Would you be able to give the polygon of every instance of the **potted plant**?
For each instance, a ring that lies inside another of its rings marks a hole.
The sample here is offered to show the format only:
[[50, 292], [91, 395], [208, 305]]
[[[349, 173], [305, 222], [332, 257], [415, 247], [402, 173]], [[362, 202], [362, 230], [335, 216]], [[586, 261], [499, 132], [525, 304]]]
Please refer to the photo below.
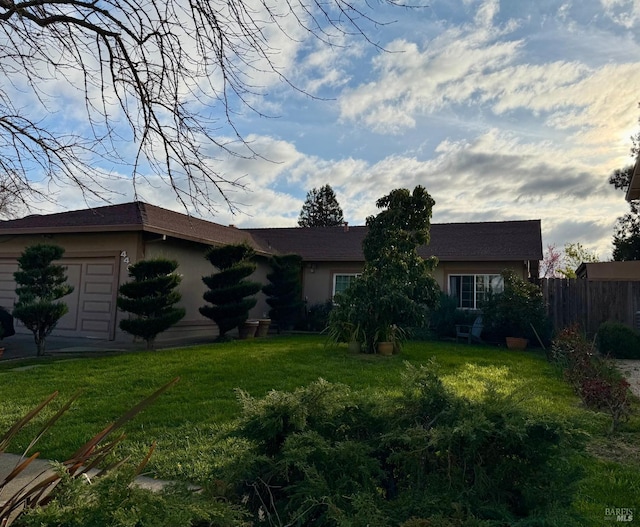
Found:
[[387, 324], [380, 325], [375, 335], [376, 349], [379, 354], [388, 356], [401, 351], [402, 344], [406, 339], [407, 336], [405, 330], [394, 324]]
[[345, 342], [348, 344], [349, 350], [355, 353], [359, 353], [362, 348], [362, 344], [365, 340], [364, 332], [360, 324], [349, 320], [345, 320], [335, 316], [330, 318], [330, 322], [326, 330], [329, 341], [336, 344], [338, 343]]
[[525, 349], [529, 341], [534, 341], [538, 336], [547, 337], [549, 325], [542, 293], [539, 287], [519, 277], [512, 270], [507, 270], [502, 273], [504, 284], [504, 290], [499, 293], [491, 294], [482, 306], [483, 317], [489, 332], [495, 337], [504, 338], [508, 348], [513, 349]]

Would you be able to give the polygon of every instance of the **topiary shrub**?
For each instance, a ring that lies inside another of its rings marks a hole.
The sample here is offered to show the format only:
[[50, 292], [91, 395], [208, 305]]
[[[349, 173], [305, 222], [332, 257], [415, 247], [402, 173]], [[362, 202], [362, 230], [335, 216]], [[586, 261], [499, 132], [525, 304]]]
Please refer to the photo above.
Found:
[[255, 254], [254, 250], [246, 244], [237, 244], [209, 248], [205, 254], [206, 259], [220, 271], [201, 278], [209, 289], [203, 294], [204, 300], [212, 304], [200, 307], [199, 312], [216, 323], [219, 330], [218, 340], [223, 341], [227, 332], [241, 325], [247, 320], [249, 311], [256, 305], [257, 300], [254, 295], [260, 291], [262, 284], [245, 279], [255, 272], [257, 266], [252, 260]]
[[620, 359], [640, 359], [640, 334], [622, 323], [609, 321], [601, 324], [598, 329], [597, 336], [598, 349], [601, 354]]
[[176, 289], [182, 278], [175, 272], [178, 266], [177, 260], [159, 259], [143, 260], [129, 267], [129, 275], [132, 280], [121, 285], [119, 289], [120, 295], [117, 300], [117, 305], [121, 310], [131, 313], [136, 316], [121, 320], [120, 326], [122, 330], [145, 340], [147, 344], [147, 349], [153, 349], [156, 336], [160, 333], [168, 329], [182, 319], [185, 315], [185, 309], [173, 307], [181, 299], [181, 295]]
[[32, 331], [39, 356], [45, 354], [46, 344], [46, 338], [56, 326], [58, 322], [68, 311], [68, 306], [59, 300], [73, 291], [73, 287], [67, 284], [66, 267], [52, 263], [62, 257], [65, 251], [62, 247], [56, 245], [38, 244], [26, 248], [18, 260], [19, 270], [13, 274], [17, 285], [16, 292], [19, 298], [12, 312], [14, 317], [22, 322], [26, 328]]
[[288, 330], [295, 326], [302, 314], [303, 301], [301, 295], [302, 291], [301, 272], [302, 258], [295, 254], [281, 256], [277, 255], [273, 256], [270, 261], [272, 272], [266, 275], [270, 283], [264, 286], [262, 290], [267, 296], [266, 302], [270, 307], [269, 316], [277, 325], [278, 333], [282, 330]]

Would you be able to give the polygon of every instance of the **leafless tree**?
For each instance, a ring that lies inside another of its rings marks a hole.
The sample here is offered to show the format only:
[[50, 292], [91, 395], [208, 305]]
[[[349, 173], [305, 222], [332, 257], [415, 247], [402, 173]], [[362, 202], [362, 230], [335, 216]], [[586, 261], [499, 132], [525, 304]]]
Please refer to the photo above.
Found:
[[[172, 187], [181, 202], [211, 209], [221, 198], [232, 210], [236, 207], [228, 192], [244, 184], [217, 171], [215, 156], [222, 153], [251, 157], [256, 155], [234, 125], [234, 110], [243, 106], [259, 112], [253, 101], [263, 92], [259, 78], [268, 71], [295, 89], [277, 63], [278, 50], [273, 42], [274, 35], [295, 40], [317, 38], [331, 46], [346, 35], [355, 35], [370, 41], [370, 29], [377, 23], [371, 12], [376, 7], [357, 0], [31, 0], [0, 0], [0, 173], [17, 188], [36, 190], [33, 175], [38, 175], [41, 183], [74, 184], [82, 189], [85, 197], [108, 197], [106, 179], [124, 167], [135, 181], [147, 173], [162, 176]], [[80, 130], [64, 129], [65, 113], [81, 111], [87, 125]], [[84, 101], [84, 109], [64, 107], [70, 93]], [[123, 140], [135, 145], [131, 152], [123, 152]], [[60, 126], [51, 127], [51, 116], [60, 117]], [[392, 5], [395, 0], [381, 0]]]

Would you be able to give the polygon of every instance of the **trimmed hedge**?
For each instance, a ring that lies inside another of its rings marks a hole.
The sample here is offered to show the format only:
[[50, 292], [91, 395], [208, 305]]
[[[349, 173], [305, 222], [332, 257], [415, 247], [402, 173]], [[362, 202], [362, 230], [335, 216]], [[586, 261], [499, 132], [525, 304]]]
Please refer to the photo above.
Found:
[[601, 354], [620, 359], [640, 359], [640, 334], [624, 324], [616, 322], [605, 322], [599, 326], [597, 341], [599, 350]]

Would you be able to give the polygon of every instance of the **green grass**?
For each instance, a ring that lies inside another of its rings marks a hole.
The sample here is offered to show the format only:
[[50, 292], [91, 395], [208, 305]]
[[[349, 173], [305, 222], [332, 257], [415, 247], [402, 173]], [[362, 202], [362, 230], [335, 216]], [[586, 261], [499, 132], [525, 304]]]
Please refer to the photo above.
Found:
[[[363, 391], [380, 397], [397, 395], [405, 361], [422, 365], [434, 357], [444, 383], [467, 398], [478, 398], [490, 388], [509, 395], [533, 415], [551, 415], [563, 419], [567, 424], [590, 434], [589, 448], [581, 458], [586, 475], [580, 485], [576, 505], [596, 525], [603, 524], [605, 507], [637, 507], [636, 515], [640, 520], [640, 420], [634, 417], [615, 438], [607, 438], [608, 417], [584, 409], [569, 387], [546, 361], [542, 353], [533, 351], [516, 352], [490, 347], [438, 342], [409, 342], [400, 356], [388, 357], [350, 354], [345, 347], [326, 347], [324, 338], [311, 336], [288, 336], [151, 352], [138, 352], [89, 358], [49, 359], [19, 363], [0, 362], [1, 431], [54, 390], [60, 390], [59, 404], [78, 390], [84, 391], [72, 409], [38, 445], [43, 457], [62, 460], [86, 440], [137, 402], [174, 377], [180, 376], [181, 381], [127, 427], [127, 452], [139, 457], [154, 440], [159, 444], [149, 467], [160, 477], [204, 482], [215, 477], [216, 462], [231, 445], [215, 440], [216, 434], [238, 416], [239, 410], [235, 390], [239, 388], [255, 396], [265, 395], [269, 390], [290, 390], [320, 378], [347, 384], [355, 391]], [[15, 453], [25, 446], [33, 427], [12, 446]]]

